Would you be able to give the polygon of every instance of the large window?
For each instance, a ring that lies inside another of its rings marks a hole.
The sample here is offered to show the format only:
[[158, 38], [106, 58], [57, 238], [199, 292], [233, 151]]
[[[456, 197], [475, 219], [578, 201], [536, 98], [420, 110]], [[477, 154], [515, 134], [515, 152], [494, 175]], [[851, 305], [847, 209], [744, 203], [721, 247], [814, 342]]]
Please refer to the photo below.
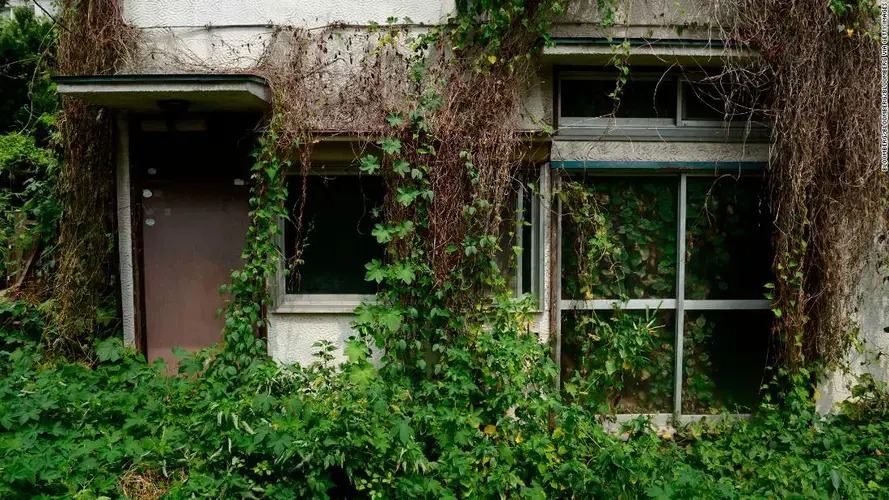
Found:
[[686, 140], [743, 139], [764, 140], [768, 138], [767, 121], [763, 109], [765, 97], [763, 92], [733, 84], [729, 77], [721, 75], [709, 76], [703, 73], [684, 74], [633, 69], [617, 94], [616, 73], [599, 71], [559, 71], [557, 94], [558, 98], [557, 109], [558, 135], [577, 136], [605, 136], [616, 139], [650, 138]]
[[647, 177], [594, 176], [582, 171], [576, 175], [564, 174], [560, 191], [561, 221], [561, 379], [565, 394], [605, 413], [671, 413], [675, 416], [749, 411], [756, 406], [769, 357], [770, 303], [762, 298], [766, 283], [770, 281], [771, 225], [760, 174], [709, 176], [684, 174]]
[[[382, 177], [360, 174], [354, 167], [322, 168], [308, 176], [292, 175], [288, 181], [288, 218], [282, 221], [283, 235], [278, 245], [284, 250], [277, 283], [277, 313], [349, 313], [363, 301], [370, 300], [377, 290], [377, 283], [366, 280], [366, 264], [375, 259], [384, 260], [385, 250], [372, 233], [376, 224], [380, 222], [379, 212], [384, 202], [386, 187]], [[507, 283], [516, 295], [528, 294], [538, 296], [542, 281], [540, 259], [541, 237], [538, 195], [534, 191], [536, 175], [523, 173], [513, 182], [513, 189], [503, 210], [500, 242], [501, 252], [497, 259]]]

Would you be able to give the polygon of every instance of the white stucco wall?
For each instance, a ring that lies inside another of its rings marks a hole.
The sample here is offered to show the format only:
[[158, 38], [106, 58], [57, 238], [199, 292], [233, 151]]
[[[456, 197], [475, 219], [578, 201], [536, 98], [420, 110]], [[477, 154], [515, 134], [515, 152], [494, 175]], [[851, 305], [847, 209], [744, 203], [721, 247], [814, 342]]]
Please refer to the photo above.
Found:
[[343, 349], [347, 340], [354, 333], [349, 324], [355, 317], [351, 314], [272, 314], [270, 318], [270, 327], [268, 333], [268, 348], [269, 354], [274, 359], [282, 363], [289, 364], [297, 363], [307, 365], [317, 360], [313, 355], [318, 349], [312, 345], [320, 341], [328, 341], [337, 346], [335, 353], [337, 363], [344, 361]]
[[454, 0], [248, 0], [124, 0], [122, 4], [126, 21], [136, 27], [192, 26], [261, 25], [277, 24], [284, 25], [323, 26], [334, 22], [355, 25], [365, 25], [371, 22], [383, 23], [390, 17], [398, 17], [403, 23], [407, 19], [417, 24], [438, 24], [454, 9]]
[[873, 248], [865, 264], [858, 286], [859, 301], [855, 317], [859, 327], [858, 337], [861, 349], [854, 347], [847, 359], [847, 366], [843, 366], [828, 375], [819, 386], [818, 410], [823, 413], [835, 411], [837, 403], [851, 397], [851, 388], [860, 374], [869, 373], [879, 380], [889, 382], [889, 334], [886, 330], [889, 326], [889, 240], [885, 234], [875, 237]]

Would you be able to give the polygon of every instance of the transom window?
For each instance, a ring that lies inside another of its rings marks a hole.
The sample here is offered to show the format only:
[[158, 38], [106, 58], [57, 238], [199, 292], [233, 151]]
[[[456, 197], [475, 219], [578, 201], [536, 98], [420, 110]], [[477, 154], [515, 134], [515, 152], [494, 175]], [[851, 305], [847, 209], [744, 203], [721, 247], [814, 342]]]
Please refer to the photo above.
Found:
[[734, 139], [767, 140], [766, 119], [762, 110], [763, 94], [735, 85], [725, 76], [708, 76], [702, 73], [682, 74], [674, 72], [634, 70], [626, 78], [619, 93], [615, 94], [617, 77], [615, 72], [595, 71], [563, 71], [558, 74], [558, 135], [579, 136], [606, 136], [614, 138], [648, 138], [690, 140]]
[[770, 353], [769, 336], [772, 317], [769, 301], [763, 299], [764, 286], [770, 281], [771, 222], [764, 198], [762, 176], [673, 174], [649, 177], [590, 175], [588, 170], [564, 173], [559, 194], [561, 215], [561, 314], [560, 354], [562, 387], [567, 396], [593, 406], [603, 413], [697, 415], [728, 411], [742, 413], [756, 407]]

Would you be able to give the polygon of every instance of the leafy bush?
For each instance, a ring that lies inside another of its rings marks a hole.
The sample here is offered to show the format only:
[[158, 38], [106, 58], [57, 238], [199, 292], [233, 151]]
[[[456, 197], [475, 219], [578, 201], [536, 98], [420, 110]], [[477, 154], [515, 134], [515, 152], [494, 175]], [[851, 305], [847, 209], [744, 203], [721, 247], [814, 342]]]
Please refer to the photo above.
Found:
[[595, 416], [578, 405], [565, 403], [550, 389], [555, 367], [534, 336], [504, 329], [478, 334], [473, 351], [455, 345], [442, 351], [438, 377], [410, 377], [394, 362], [371, 365], [368, 345], [355, 338], [346, 347], [347, 362], [338, 370], [330, 364], [332, 346], [319, 344], [318, 362], [308, 367], [285, 367], [262, 359], [241, 367], [234, 379], [210, 368], [217, 362], [209, 351], [182, 359], [179, 377], [167, 377], [161, 359], [150, 365], [112, 339], [97, 344], [98, 366], [48, 361], [22, 329], [40, 329], [22, 305], [0, 311], [0, 497], [149, 498], [213, 497], [510, 498], [707, 498], [718, 497], [877, 498], [889, 495], [889, 464], [884, 453], [889, 447], [889, 418], [882, 389], [861, 390], [853, 411], [821, 419], [808, 399], [791, 399], [785, 411], [767, 406], [752, 420], [692, 425], [677, 432], [653, 433], [643, 419], [629, 423], [621, 433], [607, 434]]

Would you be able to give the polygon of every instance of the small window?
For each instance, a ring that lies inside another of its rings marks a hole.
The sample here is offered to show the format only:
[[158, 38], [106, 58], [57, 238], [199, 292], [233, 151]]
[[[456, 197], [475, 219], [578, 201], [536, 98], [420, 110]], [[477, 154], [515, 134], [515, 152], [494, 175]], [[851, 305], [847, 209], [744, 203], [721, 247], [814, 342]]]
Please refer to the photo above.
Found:
[[700, 73], [685, 75], [678, 72], [632, 69], [615, 100], [617, 74], [613, 71], [567, 71], [560, 73], [558, 78], [557, 135], [574, 136], [599, 136], [667, 140], [767, 140], [769, 136], [766, 126], [762, 92], [732, 84], [727, 77], [712, 78]]
[[[643, 413], [710, 414], [725, 411], [746, 412], [756, 408], [770, 355], [770, 304], [762, 295], [771, 279], [771, 220], [761, 175], [700, 176], [681, 174], [628, 178], [589, 175], [578, 179], [563, 178], [561, 198], [561, 287], [561, 345], [562, 383], [567, 397], [576, 399], [603, 413]], [[677, 339], [684, 347], [681, 363], [677, 362]], [[680, 234], [680, 220], [684, 216], [685, 230]]]
[[377, 221], [374, 210], [382, 205], [385, 190], [382, 178], [378, 176], [356, 175], [343, 175], [335, 176], [311, 175], [306, 178], [306, 197], [302, 217], [302, 231], [297, 231], [297, 222], [302, 202], [303, 176], [290, 176], [288, 205], [291, 215], [285, 229], [286, 267], [291, 271], [286, 279], [287, 294], [372, 294], [376, 292], [376, 284], [365, 280], [366, 270], [365, 265], [374, 259], [382, 259], [385, 250], [371, 233]]
[[[386, 189], [384, 180], [379, 176], [360, 175], [347, 168], [337, 175], [291, 176], [288, 182], [288, 218], [282, 222], [284, 235], [278, 244], [285, 250], [277, 285], [277, 313], [346, 313], [377, 292], [377, 284], [366, 280], [366, 264], [375, 259], [385, 260], [385, 246], [378, 243], [371, 231], [380, 220], [378, 214], [383, 205]], [[509, 287], [516, 295], [527, 294], [541, 298], [540, 258], [539, 197], [533, 192], [527, 179], [523, 176], [518, 179], [502, 214], [500, 245], [501, 249], [497, 262]], [[302, 230], [298, 232], [297, 223], [301, 208], [304, 178], [306, 196], [302, 219]]]
[[682, 82], [682, 96], [683, 110], [681, 122], [683, 126], [704, 126], [718, 124], [725, 122], [742, 122], [751, 121], [755, 124], [762, 126], [766, 121], [763, 109], [762, 96], [753, 94], [747, 89], [729, 82], [724, 79], [705, 79], [686, 80]]
[[561, 108], [563, 117], [612, 117], [622, 119], [639, 119], [662, 118], [674, 119], [676, 114], [676, 82], [672, 77], [663, 80], [649, 78], [647, 79], [631, 79], [622, 87], [619, 101], [610, 96], [615, 92], [616, 84], [614, 79], [567, 79], [562, 81]]

